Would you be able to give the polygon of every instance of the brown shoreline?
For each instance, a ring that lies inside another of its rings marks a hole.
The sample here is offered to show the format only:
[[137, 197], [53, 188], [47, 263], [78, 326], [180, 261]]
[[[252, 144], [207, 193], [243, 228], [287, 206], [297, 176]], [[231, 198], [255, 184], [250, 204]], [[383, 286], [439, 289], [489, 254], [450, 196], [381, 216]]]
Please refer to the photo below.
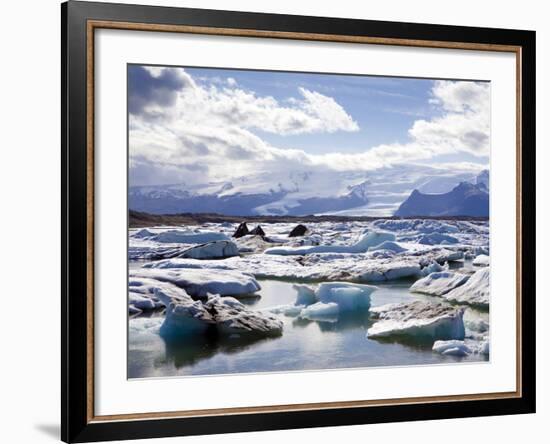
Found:
[[338, 216], [326, 215], [316, 216], [312, 215], [302, 216], [241, 216], [225, 215], [213, 213], [195, 213], [163, 214], [161, 215], [129, 210], [128, 217], [128, 224], [129, 228], [140, 228], [157, 226], [198, 225], [206, 223], [221, 223], [225, 222], [236, 223], [240, 223], [244, 221], [252, 223], [293, 223], [332, 222], [365, 221], [370, 221], [382, 219], [392, 220], [415, 219], [450, 220], [488, 221], [489, 217], [459, 216], [422, 216], [400, 217], [393, 216], [389, 217], [355, 216]]

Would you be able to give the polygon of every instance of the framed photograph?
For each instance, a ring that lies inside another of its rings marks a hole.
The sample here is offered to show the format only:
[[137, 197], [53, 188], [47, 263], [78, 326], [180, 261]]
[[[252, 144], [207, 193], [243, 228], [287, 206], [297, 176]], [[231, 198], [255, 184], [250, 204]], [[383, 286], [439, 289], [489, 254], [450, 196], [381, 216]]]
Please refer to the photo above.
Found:
[[62, 440], [80, 442], [526, 413], [535, 412], [535, 32], [527, 31], [68, 1], [62, 5], [62, 350]]

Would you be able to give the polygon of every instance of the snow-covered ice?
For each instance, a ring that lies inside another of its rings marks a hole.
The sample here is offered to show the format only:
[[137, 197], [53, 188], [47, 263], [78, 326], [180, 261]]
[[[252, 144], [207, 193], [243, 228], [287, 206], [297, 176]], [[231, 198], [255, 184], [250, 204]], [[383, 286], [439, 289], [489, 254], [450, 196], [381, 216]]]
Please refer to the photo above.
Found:
[[223, 336], [241, 335], [268, 336], [281, 335], [283, 327], [283, 322], [277, 318], [267, 313], [249, 309], [237, 300], [231, 297], [222, 297], [218, 295], [208, 295], [207, 302], [195, 301], [188, 295], [170, 294], [158, 289], [156, 294], [166, 307], [166, 312], [163, 324], [160, 329], [160, 335], [172, 340], [198, 334], [204, 334], [207, 330], [212, 334], [217, 334]]
[[224, 296], [242, 296], [251, 295], [260, 290], [261, 287], [253, 275], [236, 270], [192, 268], [167, 269], [158, 268], [144, 268], [130, 272], [130, 279], [138, 277], [145, 278], [154, 279], [161, 282], [169, 282], [183, 289], [193, 297], [206, 297], [208, 293], [217, 294]]
[[229, 240], [228, 236], [225, 234], [217, 232], [197, 232], [189, 230], [168, 230], [159, 233], [150, 238], [152, 241], [163, 243], [172, 243], [195, 244], [201, 244], [221, 240]]
[[236, 244], [231, 241], [221, 240], [199, 245], [187, 249], [177, 256], [182, 258], [201, 259], [219, 259], [231, 257], [239, 255], [239, 250]]
[[465, 284], [443, 295], [444, 298], [452, 302], [470, 304], [470, 305], [487, 306], [489, 305], [490, 295], [490, 267], [485, 267], [475, 272], [468, 280]]
[[472, 350], [466, 345], [464, 341], [456, 340], [449, 340], [445, 341], [439, 340], [433, 344], [432, 351], [445, 355], [460, 356], [466, 356], [472, 353]]
[[368, 338], [400, 337], [404, 336], [422, 339], [464, 339], [465, 331], [463, 320], [464, 309], [438, 303], [433, 303], [422, 301], [416, 301], [408, 303], [389, 304], [381, 307], [371, 308], [371, 314], [379, 320], [367, 331]]
[[467, 282], [469, 276], [464, 274], [445, 271], [441, 272], [434, 272], [417, 281], [411, 286], [410, 290], [414, 292], [426, 294], [434, 296], [441, 296]]
[[473, 265], [478, 266], [489, 266], [490, 264], [490, 258], [489, 256], [484, 254], [479, 254], [481, 255], [476, 256], [472, 262]]
[[314, 246], [292, 247], [274, 247], [266, 249], [264, 254], [289, 255], [306, 255], [316, 253], [356, 253], [367, 252], [370, 247], [374, 247], [386, 241], [391, 241], [395, 240], [395, 236], [391, 233], [375, 231], [365, 234], [356, 242], [350, 245], [322, 245]]

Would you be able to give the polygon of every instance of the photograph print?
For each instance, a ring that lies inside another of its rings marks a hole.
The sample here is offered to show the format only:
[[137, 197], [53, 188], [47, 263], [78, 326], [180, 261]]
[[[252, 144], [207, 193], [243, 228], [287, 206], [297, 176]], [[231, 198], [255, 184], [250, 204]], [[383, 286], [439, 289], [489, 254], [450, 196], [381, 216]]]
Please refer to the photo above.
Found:
[[289, 72], [129, 64], [127, 68], [128, 161], [128, 379], [426, 365], [458, 365], [490, 360], [490, 135], [491, 83], [485, 81], [389, 77], [328, 73]]

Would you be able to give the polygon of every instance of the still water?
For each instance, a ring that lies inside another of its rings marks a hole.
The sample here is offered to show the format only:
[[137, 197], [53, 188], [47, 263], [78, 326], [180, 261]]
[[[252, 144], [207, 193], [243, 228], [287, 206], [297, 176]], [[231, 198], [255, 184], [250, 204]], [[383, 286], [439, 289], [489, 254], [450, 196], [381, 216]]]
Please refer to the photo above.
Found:
[[[162, 312], [140, 317], [129, 320], [128, 363], [128, 378], [134, 378], [241, 373], [277, 371], [281, 372], [320, 369], [327, 369], [448, 363], [487, 360], [484, 356], [474, 354], [464, 358], [445, 356], [432, 352], [430, 343], [422, 344], [372, 340], [367, 339], [366, 333], [372, 322], [367, 313], [341, 318], [336, 322], [311, 321], [281, 316], [284, 321], [284, 329], [281, 337], [253, 341], [236, 338], [212, 342], [196, 339], [169, 345], [158, 334], [158, 328], [162, 322]], [[297, 297], [291, 281], [261, 280], [260, 298], [241, 301], [257, 309], [293, 303]], [[411, 294], [408, 290], [413, 281], [403, 281], [378, 285], [379, 289], [371, 295], [371, 306], [431, 298], [426, 296]], [[488, 314], [469, 309], [464, 317], [488, 319]]]

